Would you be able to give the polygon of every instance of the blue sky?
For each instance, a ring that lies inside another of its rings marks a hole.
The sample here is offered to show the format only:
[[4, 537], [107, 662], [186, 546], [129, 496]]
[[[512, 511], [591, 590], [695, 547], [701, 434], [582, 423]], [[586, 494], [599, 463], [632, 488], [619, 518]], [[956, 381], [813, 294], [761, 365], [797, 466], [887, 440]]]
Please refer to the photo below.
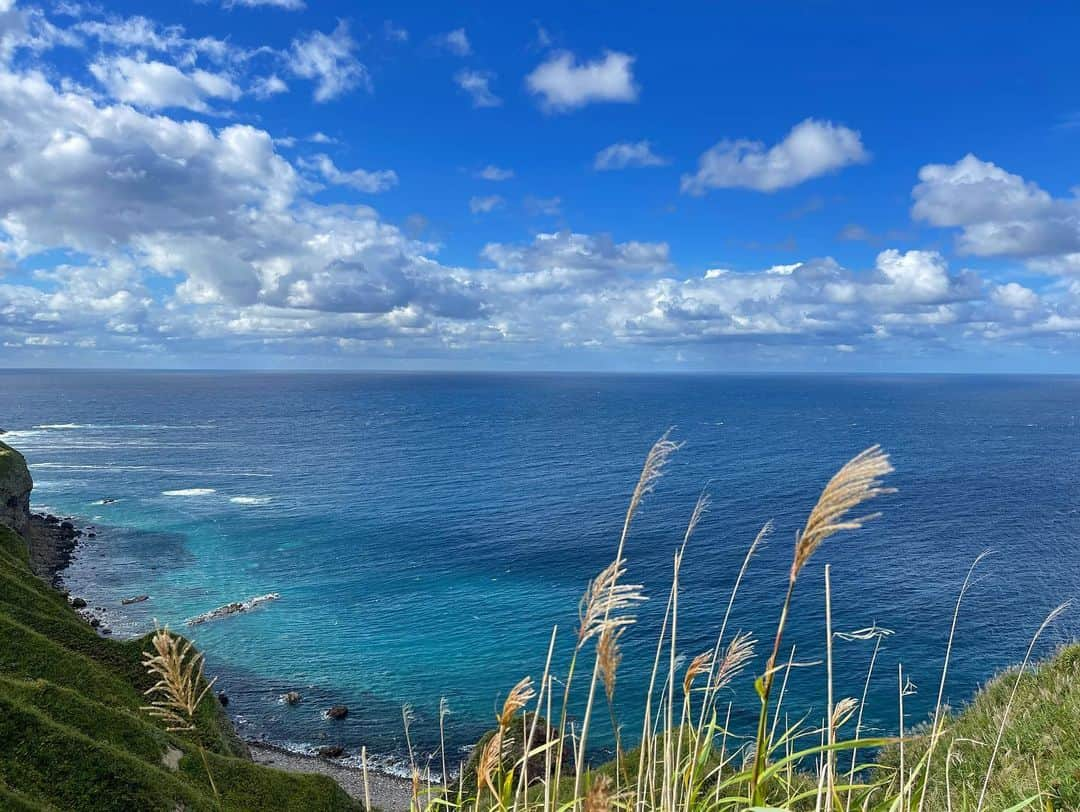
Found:
[[658, 4], [617, 9], [607, 4], [499, 4], [323, 3], [283, 0], [83, 4], [0, 0], [0, 366], [714, 370], [1074, 371], [1080, 337], [1080, 108], [1075, 16], [1064, 2], [1024, 13], [1014, 5], [906, 4], [893, 12], [853, 3]]

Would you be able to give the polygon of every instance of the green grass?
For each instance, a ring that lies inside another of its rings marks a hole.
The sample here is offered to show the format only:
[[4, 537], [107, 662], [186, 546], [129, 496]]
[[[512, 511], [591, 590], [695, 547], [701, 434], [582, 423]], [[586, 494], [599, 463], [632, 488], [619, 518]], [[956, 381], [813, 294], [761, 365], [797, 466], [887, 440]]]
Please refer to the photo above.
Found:
[[24, 487], [29, 484], [30, 480], [24, 457], [18, 451], [0, 441], [0, 493], [6, 498], [9, 494], [5, 492], [18, 483]]
[[[1010, 708], [982, 807], [989, 810], [1006, 809], [1044, 792], [1042, 801], [1036, 808], [1063, 810], [1080, 810], [1080, 644], [1071, 644], [1025, 672], [1017, 684], [1018, 669], [1003, 672], [978, 691], [969, 704], [945, 718], [945, 735], [935, 751], [924, 810], [954, 809], [958, 812], [976, 808], [1005, 709]], [[926, 750], [926, 737], [912, 739], [905, 744], [905, 759], [918, 760]], [[881, 762], [894, 766], [899, 763], [899, 749], [893, 746], [882, 754]], [[1015, 685], [1017, 690], [1010, 706], [1009, 700]]]
[[[0, 808], [16, 810], [211, 810], [218, 809], [196, 746], [205, 747], [224, 810], [355, 810], [360, 808], [331, 779], [322, 776], [290, 774], [253, 764], [217, 702], [204, 702], [199, 710], [195, 732], [170, 733], [139, 709], [147, 702], [141, 693], [152, 684], [140, 663], [147, 639], [122, 642], [101, 638], [73, 613], [62, 596], [30, 573], [24, 539], [0, 526]], [[162, 759], [172, 748], [183, 753], [178, 769], [171, 769]]]
[[0, 480], [5, 479], [15, 471], [25, 469], [25, 462], [20, 454], [9, 446], [0, 441]]

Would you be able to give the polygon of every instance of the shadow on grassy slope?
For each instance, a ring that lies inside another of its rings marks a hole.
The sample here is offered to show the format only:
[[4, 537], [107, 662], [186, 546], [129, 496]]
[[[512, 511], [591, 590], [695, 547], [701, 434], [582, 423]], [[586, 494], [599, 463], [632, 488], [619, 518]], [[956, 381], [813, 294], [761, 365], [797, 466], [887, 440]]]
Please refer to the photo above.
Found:
[[[142, 694], [153, 683], [139, 663], [148, 638], [122, 642], [101, 638], [75, 615], [62, 596], [30, 573], [24, 539], [0, 526], [0, 807], [5, 809], [122, 810], [211, 810], [217, 808], [195, 745], [205, 746], [225, 810], [354, 810], [360, 808], [331, 779], [322, 776], [290, 774], [254, 764], [216, 702], [202, 703], [197, 718], [197, 730], [184, 734], [168, 733], [138, 709], [148, 702]], [[165, 756], [174, 750], [182, 754], [177, 770], [167, 766]]]

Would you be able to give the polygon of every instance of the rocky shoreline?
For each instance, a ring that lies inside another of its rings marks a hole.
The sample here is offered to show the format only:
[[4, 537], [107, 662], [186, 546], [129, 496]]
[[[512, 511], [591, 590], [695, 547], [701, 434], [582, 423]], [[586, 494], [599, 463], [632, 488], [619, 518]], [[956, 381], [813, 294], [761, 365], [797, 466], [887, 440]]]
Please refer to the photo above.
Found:
[[[362, 769], [332, 759], [298, 753], [261, 741], [248, 740], [247, 744], [256, 763], [290, 772], [313, 773], [325, 775], [335, 780], [350, 796], [364, 803], [365, 799], [364, 774]], [[369, 769], [367, 773], [367, 791], [372, 807], [390, 812], [403, 812], [409, 809], [412, 798], [412, 787], [409, 781], [401, 777]]]
[[96, 537], [97, 529], [93, 524], [82, 528], [76, 527], [74, 517], [61, 518], [49, 513], [29, 513], [22, 536], [27, 540], [31, 571], [66, 596], [73, 609], [102, 636], [109, 636], [112, 632], [107, 622], [108, 608], [103, 606], [92, 606], [82, 597], [69, 595], [63, 580], [63, 572], [69, 566], [82, 539]]
[[[84, 597], [68, 594], [63, 577], [64, 571], [71, 563], [82, 540], [97, 537], [97, 529], [95, 525], [78, 526], [75, 517], [31, 512], [29, 499], [32, 483], [22, 459], [13, 449], [0, 443], [1, 460], [7, 467], [0, 471], [0, 493], [3, 510], [0, 523], [11, 526], [27, 540], [31, 572], [66, 596], [74, 611], [103, 637], [112, 634], [107, 622], [109, 609], [103, 606], [91, 606]], [[315, 755], [294, 752], [263, 741], [247, 741], [254, 762], [289, 772], [321, 774], [332, 778], [351, 796], [363, 802], [365, 793], [363, 769], [341, 761], [344, 752]], [[408, 810], [412, 796], [411, 781], [373, 769], [368, 769], [367, 790], [373, 807], [392, 812]], [[148, 596], [140, 595], [121, 601], [125, 604], [146, 600]], [[9, 462], [14, 454], [17, 463]], [[223, 705], [228, 700], [218, 697]]]

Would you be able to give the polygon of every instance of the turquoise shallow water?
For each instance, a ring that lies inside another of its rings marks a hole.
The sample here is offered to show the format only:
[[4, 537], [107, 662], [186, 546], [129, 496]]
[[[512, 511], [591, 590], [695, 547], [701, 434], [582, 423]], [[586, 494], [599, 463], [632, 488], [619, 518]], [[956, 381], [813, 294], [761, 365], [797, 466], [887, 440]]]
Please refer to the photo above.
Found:
[[[1021, 658], [1030, 635], [1051, 607], [1080, 593], [1080, 378], [1004, 377], [789, 377], [1, 372], [0, 425], [32, 465], [36, 504], [98, 526], [65, 576], [70, 589], [104, 608], [117, 634], [139, 634], [158, 619], [171, 625], [230, 601], [277, 591], [282, 598], [259, 610], [192, 629], [246, 734], [302, 746], [323, 743], [365, 744], [393, 765], [404, 753], [400, 706], [413, 705], [415, 740], [423, 753], [436, 748], [438, 700], [445, 695], [453, 711], [447, 730], [451, 750], [463, 751], [489, 723], [504, 692], [524, 674], [539, 676], [553, 624], [568, 642], [584, 584], [611, 558], [629, 493], [650, 443], [670, 425], [685, 445], [641, 513], [627, 549], [632, 574], [653, 596], [629, 636], [619, 685], [624, 717], [632, 729], [670, 579], [671, 558], [695, 499], [706, 482], [715, 502], [687, 553], [680, 609], [680, 648], [688, 657], [711, 645], [743, 553], [762, 522], [773, 517], [778, 531], [751, 567], [732, 625], [766, 637], [774, 621], [795, 530], [835, 467], [874, 441], [893, 453], [899, 493], [879, 500], [885, 516], [867, 530], [829, 542], [800, 583], [789, 640], [808, 663], [823, 656], [822, 564], [833, 564], [835, 628], [844, 632], [878, 623], [897, 632], [885, 642], [866, 717], [876, 728], [896, 729], [895, 664], [901, 658], [919, 691], [905, 700], [909, 724], [924, 718], [933, 703], [953, 602], [968, 565], [984, 547], [994, 550], [961, 615], [947, 697], [959, 703], [996, 670]], [[838, 694], [860, 694], [872, 644], [837, 641]], [[789, 690], [789, 708], [819, 713], [825, 674], [820, 666], [799, 670]], [[1068, 614], [1048, 634], [1043, 650], [1073, 635], [1078, 623]], [[341, 701], [352, 709], [344, 723], [327, 722], [321, 711]], [[755, 707], [749, 677], [732, 694], [747, 710]], [[276, 698], [292, 688], [306, 696], [303, 705], [284, 707]], [[122, 608], [121, 598], [144, 593], [150, 601]]]

